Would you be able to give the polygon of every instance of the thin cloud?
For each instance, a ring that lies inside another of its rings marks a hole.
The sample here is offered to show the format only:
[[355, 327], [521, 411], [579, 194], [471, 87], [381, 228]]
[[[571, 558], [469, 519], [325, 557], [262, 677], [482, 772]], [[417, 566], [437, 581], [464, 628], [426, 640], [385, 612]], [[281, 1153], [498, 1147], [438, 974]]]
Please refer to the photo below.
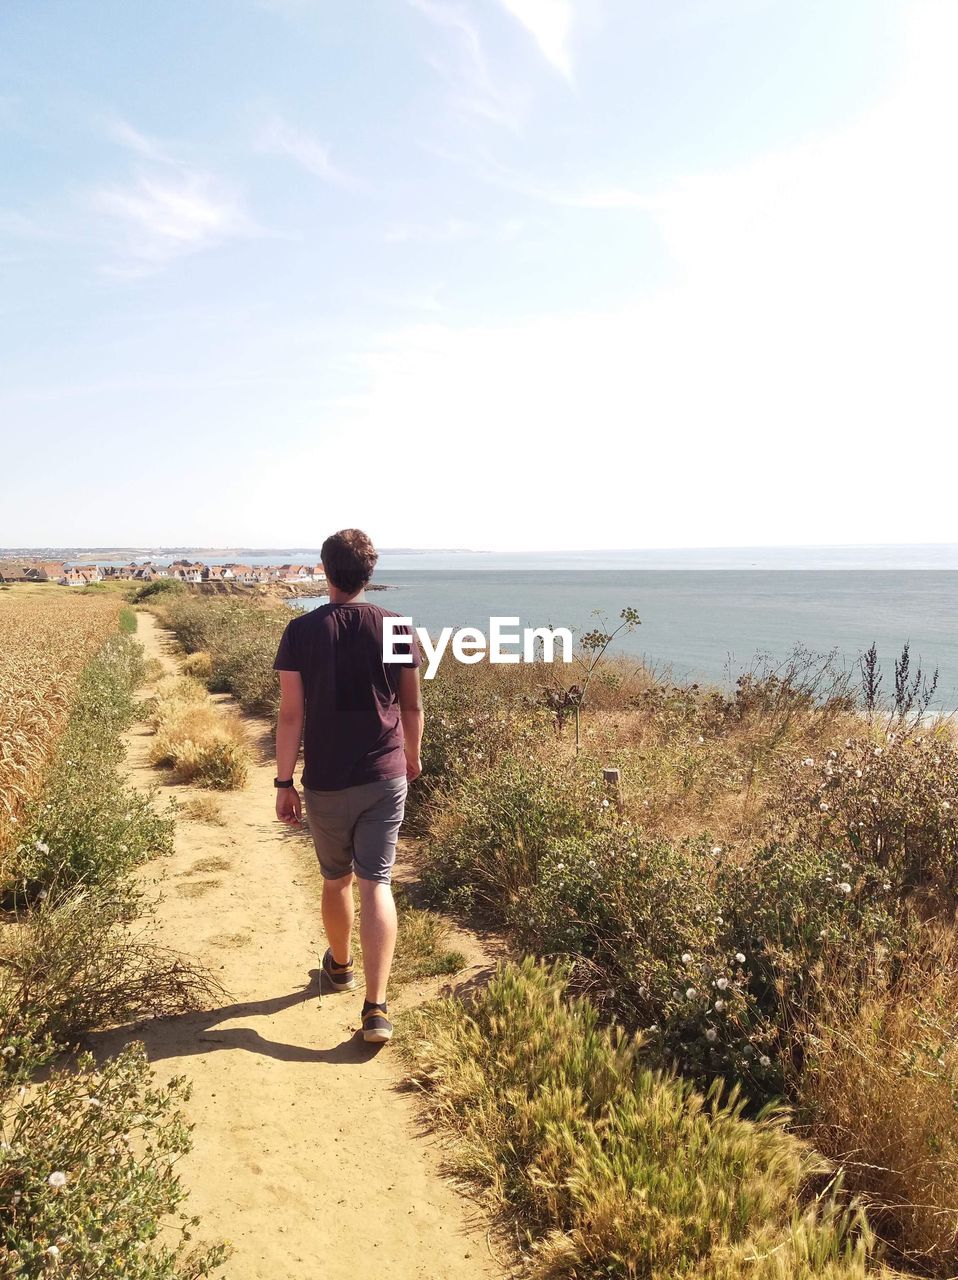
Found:
[[263, 125], [256, 135], [255, 146], [259, 151], [288, 157], [308, 172], [331, 184], [348, 189], [356, 189], [360, 184], [357, 179], [334, 164], [330, 157], [329, 149], [315, 137], [292, 126], [279, 115], [275, 115]]
[[122, 119], [113, 117], [106, 123], [107, 133], [111, 140], [142, 158], [156, 163], [171, 164], [177, 163], [167, 148], [154, 139], [144, 134]]
[[395, 244], [421, 241], [430, 242], [460, 242], [476, 238], [483, 234], [482, 229], [478, 224], [455, 218], [449, 218], [442, 222], [433, 224], [417, 224], [405, 223], [396, 225], [387, 229], [384, 236], [385, 242]]
[[568, 80], [572, 81], [573, 71], [570, 43], [575, 14], [571, 0], [499, 0], [505, 10], [525, 28], [535, 41], [545, 59]]
[[495, 81], [491, 73], [477, 26], [460, 5], [442, 0], [407, 0], [410, 6], [435, 26], [452, 34], [458, 54], [452, 66], [430, 57], [429, 64], [453, 86], [453, 104], [461, 111], [515, 129], [521, 115], [520, 103], [516, 96], [503, 90]]
[[99, 188], [90, 195], [90, 206], [121, 231], [121, 253], [106, 269], [109, 273], [132, 277], [157, 270], [181, 257], [211, 248], [231, 238], [253, 234], [256, 229], [237, 196], [219, 179], [174, 157], [171, 151], [124, 121], [115, 119], [108, 124], [108, 134], [117, 144], [134, 153], [142, 163], [128, 181]]
[[566, 188], [532, 180], [500, 163], [486, 151], [478, 158], [447, 150], [425, 141], [419, 144], [427, 153], [463, 168], [480, 181], [495, 187], [548, 204], [564, 207], [601, 210], [633, 210], [656, 213], [663, 208], [663, 198], [626, 186], [598, 183], [577, 188]]

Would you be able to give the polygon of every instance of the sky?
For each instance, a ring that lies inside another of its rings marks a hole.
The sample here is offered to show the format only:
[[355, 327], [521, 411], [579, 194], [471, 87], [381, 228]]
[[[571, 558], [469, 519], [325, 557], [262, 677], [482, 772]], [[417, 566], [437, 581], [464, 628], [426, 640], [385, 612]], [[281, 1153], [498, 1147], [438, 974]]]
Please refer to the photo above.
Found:
[[516, 550], [953, 542], [958, 402], [958, 170], [954, 163], [956, 0], [307, 0], [1, 0], [0, 26], [0, 546], [317, 546], [332, 528], [361, 525], [382, 545]]

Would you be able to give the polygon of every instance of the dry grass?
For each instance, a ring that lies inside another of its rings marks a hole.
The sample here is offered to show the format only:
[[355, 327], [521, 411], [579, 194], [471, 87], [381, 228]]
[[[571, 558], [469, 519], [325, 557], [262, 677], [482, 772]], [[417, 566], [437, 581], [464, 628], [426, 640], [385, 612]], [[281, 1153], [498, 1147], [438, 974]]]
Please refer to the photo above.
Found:
[[149, 718], [156, 732], [150, 751], [151, 762], [156, 766], [173, 769], [178, 780], [220, 790], [231, 790], [245, 786], [252, 760], [241, 720], [235, 712], [219, 707], [211, 700], [200, 682], [187, 675], [162, 681], [153, 700]]
[[210, 654], [204, 651], [198, 651], [186, 655], [181, 664], [183, 673], [202, 681], [208, 680], [212, 675], [212, 663]]
[[181, 811], [188, 819], [217, 826], [225, 826], [227, 822], [220, 801], [211, 795], [205, 795], [192, 798], [183, 805]]
[[824, 1005], [813, 1025], [801, 1087], [806, 1107], [813, 1113], [809, 1134], [820, 1149], [843, 1166], [846, 1184], [867, 1198], [877, 1227], [908, 1259], [929, 1266], [935, 1275], [953, 1275], [958, 1269], [958, 942], [952, 931], [930, 934], [921, 949], [907, 957], [903, 970], [894, 976], [877, 966], [868, 987], [853, 1000], [845, 995], [841, 975], [831, 974], [821, 980]]
[[828, 1172], [824, 1161], [784, 1129], [774, 1114], [755, 1122], [744, 1119], [734, 1097], [723, 1098], [717, 1088], [706, 1099], [678, 1079], [656, 1074], [643, 1067], [639, 1043], [599, 1023], [597, 1012], [586, 1000], [569, 1000], [561, 974], [528, 962], [504, 967], [469, 1007], [449, 999], [414, 1014], [404, 1042], [414, 1062], [412, 1082], [422, 1089], [431, 1120], [456, 1136], [449, 1158], [455, 1172], [479, 1184], [525, 1246], [523, 1273], [532, 1280], [594, 1280], [612, 1276], [640, 1280], [856, 1280], [893, 1273], [869, 1266], [872, 1236], [858, 1211], [845, 1212], [825, 1193], [802, 1206], [808, 1184]]
[[136, 922], [136, 898], [115, 889], [77, 887], [44, 903], [21, 921], [7, 924], [0, 939], [0, 1036], [4, 1044], [20, 1041], [19, 1055], [27, 1053], [25, 1028], [34, 1041], [48, 1034], [55, 1045], [66, 1046], [91, 1030], [144, 1017], [164, 1017], [197, 1008], [222, 995], [222, 988], [214, 979], [183, 956], [156, 943], [149, 927]]
[[107, 636], [116, 630], [120, 603], [116, 598], [78, 597], [56, 590], [42, 593], [14, 588], [0, 594], [0, 851], [6, 846], [11, 829], [43, 783], [48, 760], [67, 721], [79, 677]]

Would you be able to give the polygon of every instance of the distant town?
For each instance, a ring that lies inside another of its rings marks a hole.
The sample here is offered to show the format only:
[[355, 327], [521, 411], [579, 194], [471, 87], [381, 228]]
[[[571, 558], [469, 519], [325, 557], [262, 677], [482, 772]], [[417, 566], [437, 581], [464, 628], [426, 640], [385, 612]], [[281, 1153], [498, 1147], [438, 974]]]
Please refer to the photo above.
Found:
[[98, 582], [124, 580], [143, 583], [166, 579], [179, 581], [185, 584], [230, 583], [249, 585], [291, 585], [314, 583], [325, 585], [325, 576], [321, 565], [284, 564], [278, 565], [210, 564], [182, 559], [168, 564], [157, 564], [150, 561], [129, 563], [122, 565], [72, 564], [54, 561], [23, 561], [13, 560], [0, 562], [0, 583], [25, 582], [50, 582], [70, 586], [88, 586]]

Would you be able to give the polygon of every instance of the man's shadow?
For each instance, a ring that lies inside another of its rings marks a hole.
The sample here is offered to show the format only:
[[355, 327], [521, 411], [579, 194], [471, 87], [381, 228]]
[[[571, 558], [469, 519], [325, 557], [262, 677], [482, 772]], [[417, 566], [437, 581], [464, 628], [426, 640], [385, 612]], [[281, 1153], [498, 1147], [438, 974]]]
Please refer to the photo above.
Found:
[[218, 1028], [220, 1024], [239, 1018], [264, 1018], [295, 1006], [335, 997], [322, 994], [320, 969], [310, 970], [309, 982], [302, 988], [264, 1000], [239, 1002], [208, 1010], [194, 1011], [89, 1034], [84, 1044], [98, 1060], [116, 1053], [122, 1046], [132, 1041], [143, 1042], [150, 1062], [189, 1057], [221, 1049], [243, 1049], [287, 1062], [359, 1065], [374, 1058], [383, 1045], [366, 1043], [358, 1030], [331, 1048], [313, 1048], [269, 1040], [252, 1027]]

